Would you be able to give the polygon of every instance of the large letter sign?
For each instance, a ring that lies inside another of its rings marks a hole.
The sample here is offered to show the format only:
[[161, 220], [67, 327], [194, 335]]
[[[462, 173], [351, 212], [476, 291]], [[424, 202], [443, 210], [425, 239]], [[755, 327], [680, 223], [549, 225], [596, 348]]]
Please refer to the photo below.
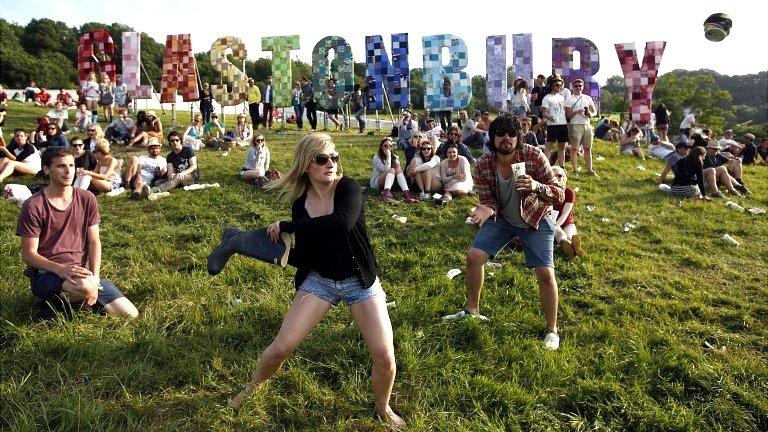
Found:
[[[466, 108], [472, 98], [470, 80], [467, 73], [463, 71], [467, 64], [467, 48], [463, 40], [450, 34], [443, 34], [423, 37], [423, 48], [425, 99], [425, 107], [434, 110], [453, 110]], [[442, 47], [448, 47], [450, 54], [449, 66], [444, 66], [442, 62]]]
[[167, 38], [163, 61], [161, 87], [161, 103], [175, 103], [177, 92], [181, 92], [183, 101], [187, 102], [191, 101], [195, 101], [199, 99], [199, 94], [197, 82], [197, 75], [195, 67], [195, 60], [192, 52], [190, 34], [180, 34], [178, 35], [168, 35]]
[[140, 68], [141, 64], [140, 55], [140, 48], [141, 34], [137, 32], [123, 32], [122, 37], [122, 74], [123, 82], [126, 84], [128, 95], [135, 99], [152, 99], [151, 85], [140, 85]]
[[[315, 45], [312, 56], [312, 63], [314, 72], [312, 80], [312, 88], [315, 94], [315, 99], [323, 108], [328, 108], [331, 103], [328, 92], [328, 80], [332, 75], [336, 80], [337, 89], [334, 97], [338, 102], [343, 98], [345, 92], [351, 92], [354, 86], [353, 71], [353, 59], [350, 46], [343, 38], [336, 36], [326, 36]], [[332, 48], [336, 54], [332, 64], [329, 64], [328, 55]]]
[[506, 36], [502, 35], [486, 37], [486, 94], [489, 105], [498, 110], [502, 109], [506, 93], [506, 86], [507, 82], [506, 71]]
[[373, 110], [384, 109], [384, 90], [392, 109], [402, 109], [410, 106], [409, 71], [408, 57], [409, 51], [407, 33], [399, 33], [391, 35], [392, 57], [391, 63], [383, 43], [383, 39], [380, 35], [366, 36], [365, 40], [366, 46], [366, 59], [367, 71], [366, 82], [368, 90], [367, 99], [367, 108]]
[[[594, 100], [596, 108], [599, 110], [600, 94], [600, 85], [592, 78], [600, 69], [599, 51], [596, 46], [592, 41], [582, 38], [571, 38], [561, 39], [553, 38], [552, 43], [552, 59], [553, 71], [558, 74], [562, 75], [565, 80], [569, 84], [579, 77], [584, 81], [583, 93], [589, 96]], [[572, 67], [574, 50], [580, 52], [580, 68]]]
[[239, 38], [231, 36], [218, 38], [213, 44], [210, 51], [210, 56], [212, 67], [219, 72], [220, 72], [225, 81], [232, 84], [232, 92], [227, 92], [227, 85], [211, 85], [212, 95], [222, 106], [234, 106], [240, 104], [247, 99], [248, 88], [247, 83], [248, 78], [244, 72], [236, 68], [227, 58], [227, 52], [229, 51], [235, 60], [245, 60], [247, 52], [244, 44]]
[[638, 62], [634, 43], [628, 43], [614, 44], [616, 49], [625, 79], [625, 84], [630, 102], [631, 119], [642, 126], [650, 122], [652, 107], [652, 95], [661, 59], [666, 45], [664, 41], [646, 42], [642, 69]]
[[273, 101], [273, 106], [278, 107], [283, 107], [292, 105], [291, 101], [292, 79], [292, 73], [290, 57], [290, 50], [300, 49], [299, 37], [298, 35], [291, 36], [262, 37], [262, 51], [272, 51]]
[[[106, 72], [113, 83], [115, 80], [116, 66], [115, 61], [110, 57], [114, 55], [114, 43], [112, 38], [108, 31], [101, 29], [95, 29], [85, 34], [80, 38], [77, 50], [78, 56], [78, 77], [79, 81], [86, 81], [91, 72], [98, 74]], [[104, 56], [111, 56], [102, 60], [98, 59], [97, 55]], [[98, 76], [96, 80], [101, 80]]]

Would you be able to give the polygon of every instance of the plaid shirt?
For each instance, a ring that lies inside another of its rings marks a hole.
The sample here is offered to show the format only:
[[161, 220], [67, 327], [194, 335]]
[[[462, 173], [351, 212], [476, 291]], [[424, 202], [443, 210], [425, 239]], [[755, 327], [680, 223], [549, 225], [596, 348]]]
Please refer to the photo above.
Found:
[[[529, 224], [531, 229], [537, 229], [540, 221], [551, 209], [552, 205], [562, 203], [564, 199], [564, 189], [554, 183], [554, 174], [546, 157], [539, 148], [530, 145], [518, 143], [518, 147], [514, 151], [512, 163], [525, 162], [526, 173], [544, 186], [544, 191], [540, 194], [528, 191], [521, 191], [521, 217]], [[481, 204], [493, 209], [495, 218], [499, 214], [500, 200], [499, 193], [500, 189], [497, 172], [497, 154], [493, 152], [482, 155], [477, 161], [475, 185]]]

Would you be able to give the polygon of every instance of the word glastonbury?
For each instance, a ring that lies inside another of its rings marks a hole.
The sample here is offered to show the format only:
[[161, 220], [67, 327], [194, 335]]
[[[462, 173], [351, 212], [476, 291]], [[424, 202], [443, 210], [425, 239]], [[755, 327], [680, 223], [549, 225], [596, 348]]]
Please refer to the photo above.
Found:
[[[460, 38], [449, 33], [422, 37], [425, 107], [435, 110], [451, 110], [466, 108], [472, 97], [471, 79], [464, 70], [468, 64], [466, 43]], [[386, 100], [392, 108], [399, 109], [410, 107], [409, 46], [407, 33], [391, 34], [391, 61], [381, 35], [365, 36], [366, 61], [367, 109], [382, 109]], [[632, 119], [637, 123], [644, 124], [650, 121], [653, 89], [666, 42], [654, 41], [646, 43], [642, 64], [639, 63], [634, 43], [616, 43], [615, 48], [623, 71]], [[332, 98], [341, 98], [354, 87], [353, 60], [350, 46], [344, 38], [337, 36], [325, 36], [314, 47], [312, 57], [313, 74], [311, 83], [322, 107], [329, 107]], [[162, 70], [161, 103], [174, 103], [178, 92], [186, 102], [199, 100], [198, 77], [189, 34], [167, 35]], [[596, 45], [587, 38], [552, 38], [552, 69], [569, 81], [579, 78], [584, 80], [586, 93], [599, 102], [600, 87], [593, 79], [600, 67], [600, 56]], [[245, 44], [235, 35], [218, 38], [211, 46], [210, 58], [213, 68], [221, 74], [223, 84], [211, 85], [213, 96], [222, 106], [238, 105], [247, 99], [249, 77], [229, 60], [244, 61], [247, 55]], [[272, 52], [272, 70], [275, 106], [290, 106], [292, 78], [290, 52], [300, 48], [299, 35], [262, 37], [262, 50]], [[78, 46], [78, 74], [80, 80], [86, 80], [89, 72], [105, 72], [114, 80], [117, 66], [112, 58], [116, 49], [112, 37], [105, 29], [95, 29], [82, 36]], [[486, 38], [486, 59], [487, 97], [491, 107], [501, 108], [507, 85], [507, 36], [497, 35]], [[122, 35], [122, 76], [132, 97], [139, 99], [152, 97], [151, 87], [140, 83], [140, 55], [141, 33], [125, 31]], [[531, 86], [533, 79], [532, 54], [532, 33], [512, 34], [514, 76], [523, 77]], [[326, 92], [331, 77], [336, 81], [336, 92]], [[574, 52], [579, 52], [579, 68], [573, 66]], [[443, 48], [449, 51], [448, 64], [444, 65]], [[335, 58], [329, 62], [331, 49]]]

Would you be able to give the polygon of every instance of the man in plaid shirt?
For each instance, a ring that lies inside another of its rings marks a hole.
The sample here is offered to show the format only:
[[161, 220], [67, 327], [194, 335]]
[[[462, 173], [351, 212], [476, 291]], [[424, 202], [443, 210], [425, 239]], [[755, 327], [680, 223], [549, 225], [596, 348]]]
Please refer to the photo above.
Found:
[[[484, 264], [517, 235], [522, 240], [527, 267], [534, 269], [538, 282], [547, 325], [544, 341], [545, 349], [556, 349], [560, 346], [557, 325], [558, 290], [554, 272], [553, 252], [554, 220], [550, 214], [551, 206], [564, 201], [564, 189], [555, 183], [555, 176], [546, 157], [538, 148], [518, 141], [518, 126], [512, 118], [498, 117], [490, 125], [489, 134], [491, 151], [477, 160], [475, 183], [480, 200], [470, 217], [480, 228], [467, 255], [467, 269], [466, 273], [467, 293], [465, 309], [443, 318], [449, 320], [471, 317], [487, 320], [485, 316], [479, 314], [479, 302], [484, 280]], [[521, 162], [525, 163], [525, 173], [515, 178], [512, 165]]]

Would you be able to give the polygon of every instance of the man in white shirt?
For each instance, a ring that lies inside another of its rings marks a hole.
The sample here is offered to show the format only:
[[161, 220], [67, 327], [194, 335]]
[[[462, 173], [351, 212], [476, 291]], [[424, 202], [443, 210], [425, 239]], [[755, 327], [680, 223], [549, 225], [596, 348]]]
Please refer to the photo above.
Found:
[[547, 79], [547, 84], [551, 92], [543, 98], [541, 108], [541, 117], [547, 122], [547, 142], [546, 153], [548, 159], [556, 145], [558, 154], [558, 164], [564, 167], [565, 149], [569, 139], [565, 110], [565, 98], [560, 94], [562, 90], [564, 83], [563, 79], [558, 74], [554, 74]]
[[48, 111], [46, 115], [50, 119], [52, 123], [56, 124], [62, 132], [66, 132], [68, 128], [66, 124], [66, 121], [69, 117], [67, 109], [63, 105], [62, 101], [58, 101], [54, 103], [54, 108]]
[[593, 142], [593, 131], [590, 120], [596, 113], [595, 103], [590, 96], [582, 93], [584, 84], [583, 79], [576, 79], [572, 84], [573, 94], [565, 100], [565, 109], [566, 117], [570, 119], [568, 126], [568, 137], [571, 144], [570, 157], [573, 168], [573, 172], [577, 174], [579, 147], [583, 149], [585, 163], [588, 173], [593, 176], [596, 176], [592, 163], [592, 157], [591, 150]]
[[165, 177], [167, 172], [167, 163], [165, 157], [160, 156], [161, 145], [157, 138], [154, 137], [149, 139], [147, 146], [148, 150], [148, 155], [136, 156], [132, 156], [125, 170], [125, 182], [132, 191], [131, 198], [138, 198], [142, 196], [149, 196], [152, 183], [157, 182]]
[[745, 146], [733, 140], [733, 130], [726, 130], [724, 133], [724, 137], [718, 141], [718, 147], [721, 152], [727, 151], [735, 156], [739, 156], [744, 148]]
[[118, 112], [118, 118], [113, 121], [107, 128], [105, 132], [105, 137], [109, 140], [113, 140], [120, 144], [123, 144], [131, 139], [135, 129], [135, 125], [132, 119], [128, 117], [128, 113], [126, 108], [120, 108]]
[[700, 109], [685, 116], [679, 127], [681, 135], [683, 135], [687, 138], [691, 138], [691, 129], [698, 124], [696, 122], [696, 117], [701, 116], [702, 112]]
[[271, 129], [273, 121], [272, 108], [273, 110], [273, 98], [274, 100], [272, 81], [272, 76], [268, 76], [266, 82], [265, 88], [263, 94], [263, 109], [262, 118], [263, 126], [268, 129]]

